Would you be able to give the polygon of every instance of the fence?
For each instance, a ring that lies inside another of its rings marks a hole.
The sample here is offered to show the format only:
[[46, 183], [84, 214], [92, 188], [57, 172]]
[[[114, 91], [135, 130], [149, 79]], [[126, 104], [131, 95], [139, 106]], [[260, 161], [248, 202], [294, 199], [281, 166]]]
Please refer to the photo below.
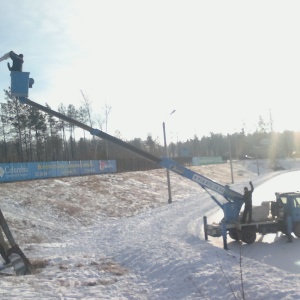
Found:
[[[127, 159], [105, 160], [95, 160], [73, 161], [39, 162], [15, 163], [0, 163], [0, 183], [35, 179], [44, 179], [56, 177], [79, 176], [122, 172], [143, 171], [160, 168], [160, 166], [145, 159], [141, 158], [125, 158]], [[214, 158], [211, 157], [207, 158], [200, 158], [196, 157], [194, 158], [174, 158], [177, 162], [183, 165], [200, 165], [216, 163], [222, 163], [223, 161], [220, 157]]]

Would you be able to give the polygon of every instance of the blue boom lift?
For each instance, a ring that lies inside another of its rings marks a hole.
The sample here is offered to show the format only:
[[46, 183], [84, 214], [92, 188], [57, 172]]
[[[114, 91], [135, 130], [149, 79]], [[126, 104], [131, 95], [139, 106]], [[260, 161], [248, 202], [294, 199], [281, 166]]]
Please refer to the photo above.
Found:
[[[80, 122], [32, 101], [27, 98], [19, 98], [23, 104], [27, 104], [56, 117], [72, 124], [89, 132], [93, 135], [116, 144], [140, 156], [196, 183], [202, 187], [211, 197], [216, 204], [221, 207], [224, 213], [224, 217], [219, 223], [207, 224], [206, 216], [204, 219], [204, 226], [205, 238], [208, 239], [208, 235], [215, 237], [223, 237], [223, 241], [224, 249], [228, 249], [227, 244], [227, 232], [233, 240], [241, 240], [246, 243], [251, 244], [256, 240], [256, 233], [263, 233], [261, 234], [274, 233], [280, 231], [287, 234], [289, 242], [293, 240], [291, 234], [293, 231], [295, 235], [300, 238], [300, 193], [276, 193], [276, 201], [271, 201], [263, 202], [262, 205], [253, 208], [253, 222], [250, 224], [241, 224], [240, 219], [240, 213], [243, 203], [243, 195], [233, 190], [227, 185], [224, 186], [175, 162], [175, 161], [165, 157], [159, 158], [147, 152], [137, 148], [125, 142], [102, 131], [88, 126]], [[219, 194], [223, 200], [222, 202], [215, 197], [215, 193]]]
[[[158, 165], [174, 172], [179, 175], [191, 180], [201, 186], [211, 197], [214, 202], [221, 207], [224, 213], [224, 217], [219, 223], [207, 224], [207, 220], [204, 215], [204, 225], [205, 239], [208, 239], [208, 235], [216, 237], [223, 237], [223, 241], [224, 249], [228, 249], [227, 244], [227, 232], [233, 240], [241, 240], [246, 243], [251, 244], [256, 240], [256, 233], [263, 233], [261, 234], [282, 232], [288, 235], [288, 241], [292, 241], [292, 231], [300, 239], [300, 193], [276, 193], [276, 201], [263, 202], [261, 206], [253, 208], [253, 221], [249, 224], [241, 224], [240, 219], [240, 211], [243, 204], [243, 195], [231, 189], [226, 185], [224, 186], [208, 178], [189, 169], [166, 157], [159, 158], [147, 152], [137, 148], [98, 129], [93, 128], [42, 105], [28, 99], [29, 76], [25, 76], [25, 79], [18, 83], [18, 88], [12, 91], [12, 96], [16, 96], [22, 104], [27, 104], [35, 108], [72, 124], [89, 132], [93, 135], [106, 140], [122, 147]], [[18, 249], [13, 253], [17, 255], [17, 263], [13, 264], [16, 271], [19, 266], [20, 271], [18, 275], [26, 274], [30, 273], [30, 264], [23, 253], [15, 243], [8, 229], [5, 225], [5, 220], [3, 216], [3, 222], [0, 224], [5, 234], [11, 241], [12, 248]], [[223, 197], [224, 203], [218, 200], [210, 191], [218, 194]]]

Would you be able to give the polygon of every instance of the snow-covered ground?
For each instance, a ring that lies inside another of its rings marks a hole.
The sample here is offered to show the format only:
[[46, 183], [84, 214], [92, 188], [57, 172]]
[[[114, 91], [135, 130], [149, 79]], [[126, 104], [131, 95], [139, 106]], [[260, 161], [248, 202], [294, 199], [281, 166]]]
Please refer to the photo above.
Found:
[[[137, 172], [10, 183], [1, 184], [0, 202], [2, 211], [8, 222], [16, 241], [36, 269], [34, 275], [14, 276], [13, 271], [5, 270], [6, 275], [0, 275], [0, 291], [1, 299], [163, 299], [250, 299], [300, 299], [300, 266], [288, 268], [290, 261], [297, 257], [300, 262], [300, 239], [294, 239], [294, 243], [286, 243], [286, 236], [276, 235], [271, 243], [262, 243], [263, 237], [259, 237], [256, 243], [248, 245], [229, 240], [229, 251], [223, 250], [221, 240], [211, 238], [206, 242], [203, 233], [203, 215], [208, 216], [209, 220], [220, 214], [220, 209], [198, 185], [171, 172], [171, 179], [173, 203], [169, 205], [166, 181], [166, 169], [145, 172]], [[245, 161], [233, 163], [234, 177], [234, 184], [231, 183], [230, 163], [192, 168], [198, 172], [222, 184], [228, 184], [235, 190], [242, 193], [244, 185], [251, 179], [256, 187], [282, 172], [272, 172], [266, 163], [260, 163], [260, 173], [258, 177], [256, 161]], [[285, 162], [287, 168], [299, 168], [294, 162]]]

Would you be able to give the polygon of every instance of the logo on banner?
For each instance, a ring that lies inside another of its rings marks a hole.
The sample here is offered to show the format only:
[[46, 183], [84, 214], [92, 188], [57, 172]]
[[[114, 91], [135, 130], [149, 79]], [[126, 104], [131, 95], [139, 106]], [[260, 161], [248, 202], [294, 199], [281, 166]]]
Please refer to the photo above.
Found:
[[114, 166], [108, 161], [103, 161], [101, 160], [99, 164], [101, 172], [102, 170], [103, 172], [103, 170], [112, 168]]

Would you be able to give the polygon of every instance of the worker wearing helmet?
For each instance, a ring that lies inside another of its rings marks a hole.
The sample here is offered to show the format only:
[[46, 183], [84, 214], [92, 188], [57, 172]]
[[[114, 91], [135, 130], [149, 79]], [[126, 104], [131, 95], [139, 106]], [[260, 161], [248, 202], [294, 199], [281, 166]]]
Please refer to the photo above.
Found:
[[242, 223], [246, 223], [247, 215], [248, 217], [248, 223], [251, 223], [252, 221], [252, 194], [254, 190], [254, 188], [252, 182], [250, 181], [249, 183], [251, 187], [251, 190], [248, 189], [248, 187], [244, 187], [244, 194], [243, 198], [245, 205], [243, 214], [242, 219]]
[[10, 58], [12, 59], [13, 63], [13, 64], [10, 68], [10, 64], [8, 63], [7, 63], [9, 71], [18, 71], [22, 72], [22, 68], [24, 60], [23, 59], [23, 54], [20, 54], [18, 55], [12, 51], [10, 51]]

